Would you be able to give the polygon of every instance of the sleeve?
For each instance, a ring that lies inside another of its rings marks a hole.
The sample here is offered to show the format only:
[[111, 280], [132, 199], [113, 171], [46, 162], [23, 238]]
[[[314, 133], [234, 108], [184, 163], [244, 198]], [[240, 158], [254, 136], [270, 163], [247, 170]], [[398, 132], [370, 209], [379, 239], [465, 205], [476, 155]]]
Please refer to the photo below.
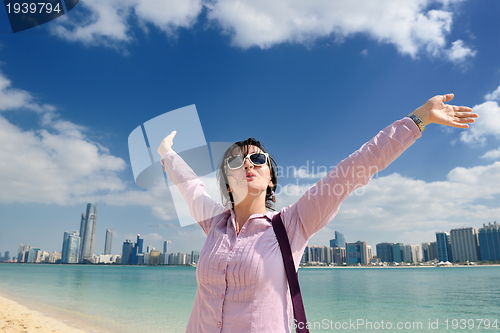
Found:
[[[384, 169], [398, 157], [421, 136], [421, 132], [410, 118], [406, 117], [397, 121], [385, 128], [355, 152], [342, 161], [304, 194], [296, 203], [284, 209], [285, 219], [285, 226], [292, 229], [296, 228], [300, 229], [301, 238], [308, 241], [314, 234], [331, 221], [338, 211], [341, 203], [353, 191], [367, 184], [374, 174]], [[291, 232], [296, 237], [297, 233]]]
[[210, 231], [212, 219], [224, 212], [224, 207], [209, 196], [206, 190], [205, 185], [179, 155], [173, 151], [169, 151], [162, 157], [161, 162], [167, 175], [170, 180], [178, 189], [187, 204], [189, 208], [190, 214], [200, 225], [206, 234]]

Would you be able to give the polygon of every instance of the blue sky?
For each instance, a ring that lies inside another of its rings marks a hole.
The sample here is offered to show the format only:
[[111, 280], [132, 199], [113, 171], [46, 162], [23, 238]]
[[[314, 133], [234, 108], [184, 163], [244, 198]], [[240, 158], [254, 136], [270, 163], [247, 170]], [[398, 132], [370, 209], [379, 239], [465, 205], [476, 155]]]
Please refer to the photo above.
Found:
[[[21, 242], [48, 251], [60, 251], [64, 231], [79, 229], [79, 220], [87, 202], [98, 202], [98, 216], [95, 253], [102, 253], [106, 227], [115, 230], [113, 253], [120, 254], [123, 241], [140, 233], [148, 244], [161, 248], [163, 240], [172, 240], [172, 251], [200, 250], [205, 237], [198, 226], [179, 227], [168, 192], [146, 191], [135, 185], [126, 144], [129, 133], [143, 122], [169, 111], [195, 103], [207, 142], [231, 142], [254, 136], [267, 146], [281, 167], [298, 167], [310, 165], [332, 167], [390, 123], [405, 116], [435, 94], [455, 93], [454, 104], [472, 106], [482, 117], [467, 131], [431, 125], [414, 145], [358, 194], [351, 195], [343, 204], [337, 217], [311, 240], [310, 245], [326, 245], [336, 230], [344, 233], [348, 241], [366, 240], [371, 246], [383, 241], [417, 244], [434, 240], [434, 231], [500, 221], [500, 2], [488, 0], [334, 1], [256, 0], [114, 1], [82, 0], [71, 12], [47, 24], [15, 34], [11, 32], [5, 11], [0, 12], [0, 252], [16, 253]], [[295, 202], [302, 188], [319, 180], [316, 170], [310, 167], [307, 173], [279, 180], [289, 190], [278, 198], [279, 207]]]

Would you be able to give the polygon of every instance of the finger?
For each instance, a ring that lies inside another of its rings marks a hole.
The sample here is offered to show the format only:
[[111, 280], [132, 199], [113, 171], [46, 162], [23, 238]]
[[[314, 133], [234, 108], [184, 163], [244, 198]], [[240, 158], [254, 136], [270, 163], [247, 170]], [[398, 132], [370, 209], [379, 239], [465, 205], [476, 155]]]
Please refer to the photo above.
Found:
[[446, 94], [442, 96], [442, 101], [443, 103], [451, 100], [454, 98], [454, 94], [452, 93], [448, 94]]
[[460, 118], [477, 118], [479, 115], [477, 113], [473, 113], [468, 111], [455, 111], [454, 116]]

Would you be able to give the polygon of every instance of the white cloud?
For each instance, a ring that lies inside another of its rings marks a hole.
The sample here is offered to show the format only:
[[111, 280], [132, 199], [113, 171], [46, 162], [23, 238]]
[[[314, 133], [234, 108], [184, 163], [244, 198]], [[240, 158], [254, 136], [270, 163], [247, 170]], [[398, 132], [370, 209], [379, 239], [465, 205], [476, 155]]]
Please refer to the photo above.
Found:
[[153, 24], [169, 34], [173, 34], [177, 28], [182, 27], [187, 28], [196, 22], [196, 18], [202, 9], [201, 0], [180, 0], [174, 1], [152, 0], [87, 0], [80, 3], [84, 10], [76, 20], [74, 14], [70, 17], [64, 16], [54, 22], [53, 33], [65, 39], [72, 41], [79, 41], [89, 45], [94, 45], [116, 46], [122, 43], [127, 43], [132, 40], [131, 25], [133, 18], [138, 19], [142, 25]]
[[80, 41], [87, 44], [97, 44], [112, 45], [118, 42], [127, 42], [131, 39], [127, 21], [130, 14], [132, 1], [110, 1], [89, 0], [80, 2], [80, 6], [86, 10], [75, 20], [76, 13], [72, 12], [71, 19], [67, 15], [59, 18], [53, 28], [53, 33], [65, 39], [72, 41]]
[[[283, 43], [295, 43], [310, 45], [319, 39], [328, 38], [338, 42], [357, 35], [364, 35], [381, 43], [394, 45], [400, 53], [416, 57], [420, 54], [426, 54], [432, 57], [444, 57], [458, 64], [476, 53], [461, 40], [454, 41], [448, 49], [446, 38], [452, 30], [454, 5], [464, 0], [326, 0], [309, 1], [297, 0], [159, 0], [86, 0], [80, 6], [79, 17], [75, 18], [75, 12], [70, 16], [64, 16], [53, 23], [53, 32], [64, 39], [83, 42], [88, 45], [98, 45], [115, 46], [130, 42], [133, 38], [131, 27], [135, 19], [146, 31], [148, 25], [152, 24], [170, 35], [175, 35], [178, 28], [190, 28], [196, 23], [204, 7], [208, 8], [208, 21], [221, 27], [223, 32], [231, 36], [232, 45], [243, 48], [256, 47], [264, 49]], [[437, 2], [439, 9], [427, 9]]]
[[482, 156], [480, 157], [482, 158], [496, 160], [496, 159], [500, 159], [500, 148], [492, 150], [491, 150], [487, 152]]
[[486, 95], [485, 98], [487, 101], [472, 108], [480, 116], [468, 131], [462, 132], [460, 139], [461, 141], [472, 144], [485, 144], [487, 136], [493, 136], [500, 140], [500, 107], [496, 101], [494, 100], [499, 98], [500, 94], [500, 87], [493, 92]]
[[40, 119], [40, 127], [35, 130], [27, 131], [11, 123], [4, 117], [0, 115], [0, 193], [0, 204], [19, 203], [34, 203], [68, 205], [98, 201], [113, 206], [136, 205], [150, 207], [154, 216], [161, 220], [172, 220], [175, 216], [173, 204], [169, 202], [169, 196], [166, 190], [141, 191], [128, 189], [125, 181], [120, 178], [119, 173], [127, 167], [124, 160], [111, 154], [108, 149], [88, 138], [85, 133], [86, 128], [60, 118], [51, 105], [39, 105], [29, 92], [14, 88], [9, 80], [0, 73], [0, 110], [7, 111], [18, 109], [37, 111], [29, 114]]
[[97, 146], [85, 139], [83, 134], [67, 133], [59, 131], [50, 132], [46, 129], [41, 129], [37, 131], [25, 131], [10, 123], [4, 118], [0, 116], [0, 154], [2, 158], [0, 165], [0, 202], [7, 203], [17, 202], [22, 203], [70, 204], [74, 202], [80, 202], [79, 197], [99, 193], [99, 191], [114, 191], [123, 190], [125, 185], [116, 174], [125, 168], [125, 162], [121, 159], [101, 152]]
[[331, 37], [338, 41], [356, 35], [366, 35], [382, 43], [393, 44], [401, 53], [416, 57], [419, 53], [426, 52], [432, 56], [441, 56], [445, 51], [450, 59], [457, 62], [474, 55], [473, 51], [466, 47], [462, 41], [456, 41], [450, 50], [446, 52], [446, 36], [450, 33], [454, 14], [446, 9], [451, 1], [446, 1], [442, 9], [427, 10], [428, 5], [437, 1], [425, 0], [400, 1], [396, 0], [372, 1], [361, 0], [341, 1], [317, 1], [283, 0], [268, 1], [264, 0], [217, 0], [206, 6], [210, 8], [209, 18], [218, 22], [224, 31], [231, 36], [234, 45], [245, 48], [256, 46], [262, 48], [268, 48], [281, 43], [297, 43], [308, 44], [320, 38]]
[[34, 98], [29, 92], [19, 89], [13, 88], [11, 81], [0, 72], [0, 111], [13, 110], [23, 108], [34, 111], [39, 112], [51, 113], [56, 109], [52, 106], [48, 105], [41, 105], [34, 102]]
[[446, 52], [447, 56], [452, 62], [459, 63], [461, 62], [465, 59], [473, 57], [476, 55], [476, 51], [474, 51], [465, 45], [463, 41], [462, 40], [458, 40], [454, 42], [453, 41], [451, 49], [447, 50]]
[[488, 101], [496, 101], [500, 102], [500, 85], [497, 89], [492, 92], [485, 95], [485, 100]]
[[196, 0], [166, 1], [164, 0], [137, 0], [134, 9], [137, 16], [144, 23], [151, 23], [168, 33], [173, 34], [178, 27], [182, 27], [187, 28], [191, 26], [195, 23], [202, 8], [202, 0]]

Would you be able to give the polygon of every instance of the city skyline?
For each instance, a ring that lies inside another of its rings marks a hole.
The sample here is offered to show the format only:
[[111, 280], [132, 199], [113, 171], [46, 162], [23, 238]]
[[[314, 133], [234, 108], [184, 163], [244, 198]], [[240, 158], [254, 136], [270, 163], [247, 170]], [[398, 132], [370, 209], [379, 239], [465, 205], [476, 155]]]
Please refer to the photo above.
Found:
[[[347, 264], [358, 262], [363, 265], [369, 264], [371, 257], [368, 253], [372, 253], [383, 262], [412, 262], [416, 256], [421, 259], [426, 257], [426, 250], [432, 252], [439, 261], [478, 261], [482, 253], [500, 259], [500, 225], [494, 222], [483, 223], [482, 228], [468, 227], [452, 229], [446, 232], [440, 231], [435, 231], [435, 239], [430, 242], [421, 242], [417, 244], [406, 244], [400, 243], [378, 242], [376, 246], [368, 245], [366, 241], [359, 240], [347, 242], [344, 234], [338, 231], [334, 232], [335, 238], [326, 243], [332, 248], [336, 247], [345, 248], [345, 256]], [[92, 252], [97, 218], [97, 206], [88, 202], [85, 213], [81, 213], [80, 233], [76, 231], [64, 231], [61, 254], [61, 263], [90, 263], [97, 254]], [[140, 238], [140, 234], [136, 234], [136, 244], [129, 239], [123, 240], [121, 252], [112, 253], [111, 248], [114, 231], [106, 227], [103, 255], [122, 255], [121, 264], [142, 264], [144, 260], [144, 239]], [[168, 240], [163, 240], [160, 246], [147, 245], [148, 253], [153, 249], [163, 249], [162, 253], [176, 253], [171, 251], [172, 242]], [[480, 233], [484, 242], [488, 241], [488, 250], [480, 250]], [[26, 244], [21, 244], [15, 258], [19, 258], [19, 251], [28, 246], [43, 251], [45, 250]], [[436, 243], [436, 249], [424, 249], [424, 244], [429, 244]], [[87, 250], [82, 244], [81, 232], [87, 239]], [[308, 247], [325, 246], [308, 244]], [[192, 249], [191, 252], [199, 252], [200, 249]], [[449, 255], [454, 252], [455, 258]], [[398, 247], [397, 252], [394, 246]], [[497, 233], [493, 237], [493, 232]], [[374, 253], [372, 249], [376, 249]]]

